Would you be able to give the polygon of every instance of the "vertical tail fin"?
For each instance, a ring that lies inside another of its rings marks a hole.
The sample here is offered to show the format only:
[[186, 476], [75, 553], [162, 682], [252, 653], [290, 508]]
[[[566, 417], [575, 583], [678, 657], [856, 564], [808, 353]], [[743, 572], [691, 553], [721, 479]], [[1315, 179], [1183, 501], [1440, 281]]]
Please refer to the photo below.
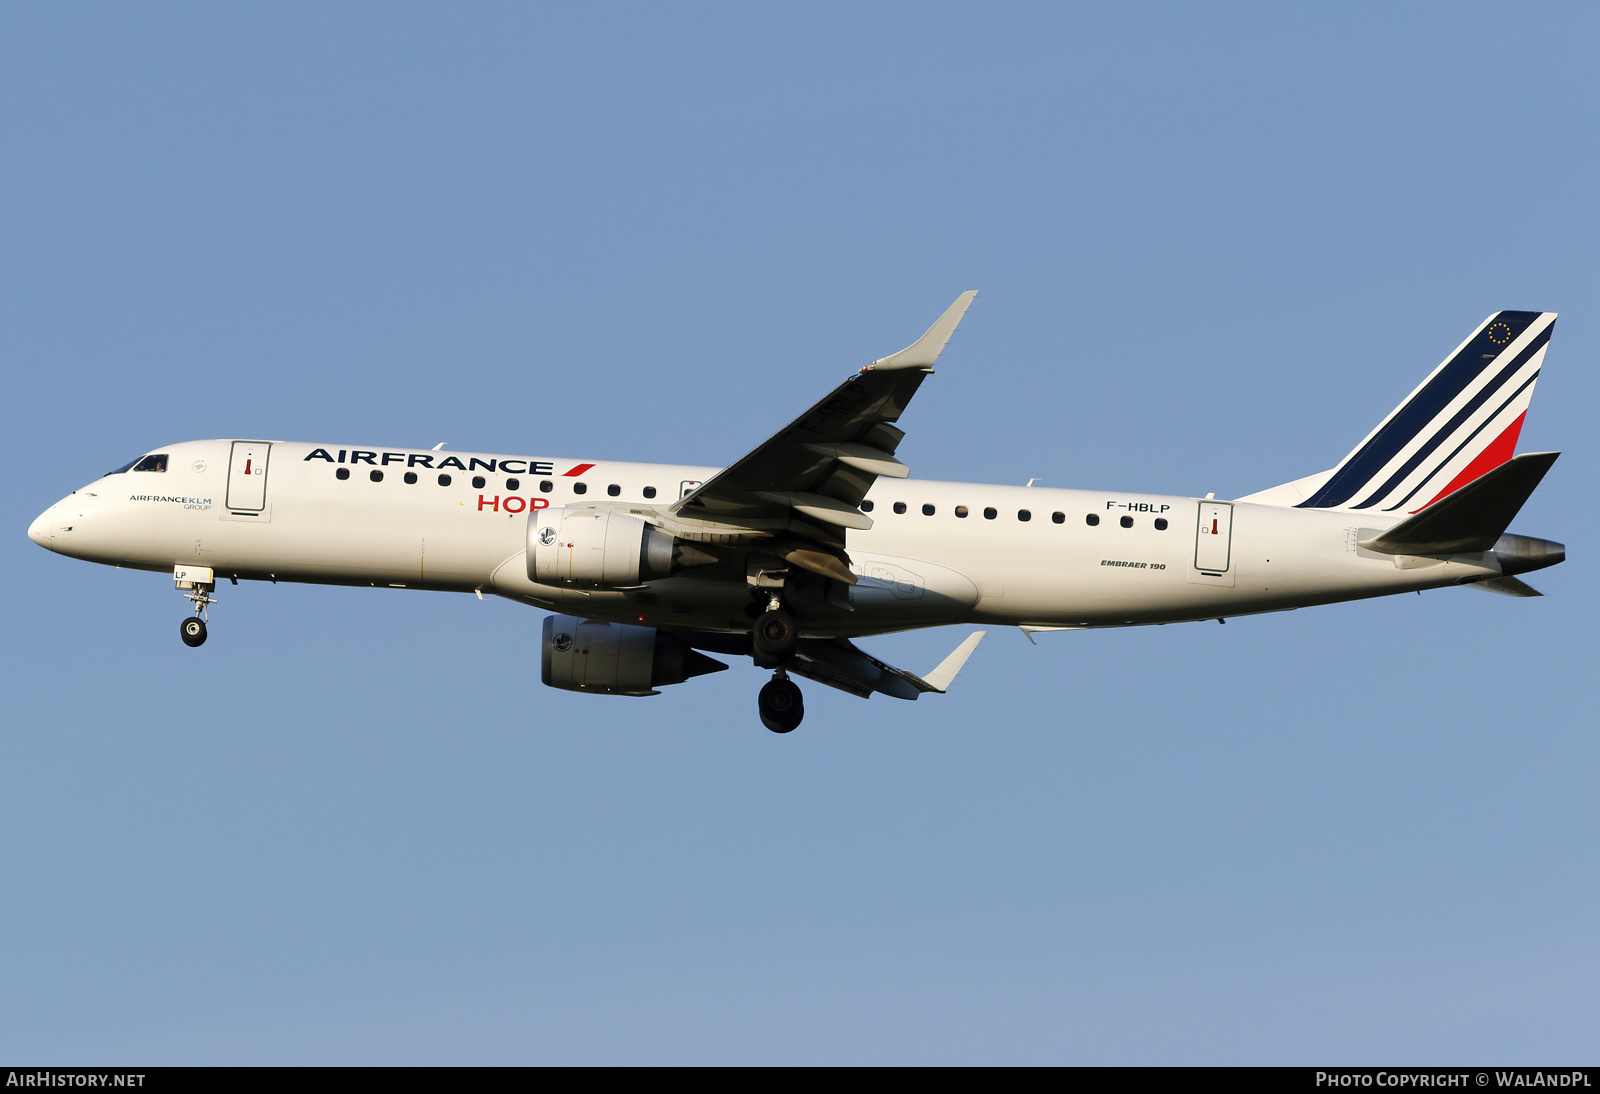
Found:
[[1320, 483], [1306, 483], [1310, 494], [1297, 507], [1366, 510], [1377, 512], [1417, 512], [1502, 464], [1513, 455], [1556, 316], [1553, 312], [1501, 311], [1489, 317], [1393, 411]]

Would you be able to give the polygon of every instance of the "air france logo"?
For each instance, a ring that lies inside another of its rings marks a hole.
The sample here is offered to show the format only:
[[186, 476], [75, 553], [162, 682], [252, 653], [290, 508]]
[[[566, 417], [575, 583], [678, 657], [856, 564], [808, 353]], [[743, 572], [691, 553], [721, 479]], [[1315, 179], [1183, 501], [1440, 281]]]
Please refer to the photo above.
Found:
[[565, 653], [572, 649], [573, 641], [573, 636], [564, 632], [555, 635], [553, 638], [553, 645], [555, 650], [561, 653]]
[[557, 530], [552, 526], [544, 526], [539, 533], [539, 542], [545, 546], [553, 545], [557, 537]]

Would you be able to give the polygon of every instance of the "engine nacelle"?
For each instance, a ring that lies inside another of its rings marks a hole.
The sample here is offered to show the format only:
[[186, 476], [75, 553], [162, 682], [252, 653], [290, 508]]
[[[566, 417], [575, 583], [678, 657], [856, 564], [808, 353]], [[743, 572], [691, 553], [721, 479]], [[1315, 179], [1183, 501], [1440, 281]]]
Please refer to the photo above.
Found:
[[684, 682], [687, 678], [727, 669], [727, 665], [695, 651], [681, 637], [649, 627], [591, 621], [564, 615], [554, 615], [544, 619], [541, 674], [543, 684], [560, 689], [595, 693], [641, 696], [659, 694], [653, 688]]
[[529, 514], [526, 556], [529, 579], [540, 584], [592, 588], [631, 587], [647, 580], [663, 578], [684, 567], [712, 563], [716, 558], [631, 515], [599, 510], [556, 507]]

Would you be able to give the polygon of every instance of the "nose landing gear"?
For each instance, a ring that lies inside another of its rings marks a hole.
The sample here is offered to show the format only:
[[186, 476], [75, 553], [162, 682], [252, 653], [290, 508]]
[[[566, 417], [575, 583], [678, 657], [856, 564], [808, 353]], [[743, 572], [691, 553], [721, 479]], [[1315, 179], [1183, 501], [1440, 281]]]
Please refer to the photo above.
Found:
[[758, 696], [758, 707], [762, 723], [771, 731], [777, 733], [788, 733], [799, 726], [804, 714], [802, 692], [780, 668], [771, 681], [762, 687]]
[[204, 568], [179, 566], [175, 569], [174, 574], [177, 589], [195, 605], [195, 615], [180, 622], [180, 636], [185, 645], [196, 648], [207, 640], [207, 607], [218, 600], [211, 595], [215, 588], [212, 571]]

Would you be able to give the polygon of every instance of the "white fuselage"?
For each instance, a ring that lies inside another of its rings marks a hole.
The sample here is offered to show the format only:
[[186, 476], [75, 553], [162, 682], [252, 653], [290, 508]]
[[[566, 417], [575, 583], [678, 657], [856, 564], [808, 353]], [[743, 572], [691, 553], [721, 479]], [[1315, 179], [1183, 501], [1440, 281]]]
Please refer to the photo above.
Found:
[[[593, 507], [660, 519], [685, 489], [713, 477], [716, 468], [312, 445], [218, 440], [169, 445], [165, 471], [127, 471], [103, 477], [52, 505], [29, 529], [34, 541], [71, 557], [132, 568], [171, 571], [177, 564], [210, 567], [217, 577], [491, 593], [582, 617], [671, 628], [749, 630], [744, 572], [712, 564], [626, 590], [574, 590], [530, 581], [525, 557], [528, 515], [548, 506]], [[1396, 522], [1396, 518], [1172, 496], [880, 478], [868, 496], [873, 528], [848, 532], [847, 547], [857, 580], [849, 606], [815, 604], [802, 621], [807, 634], [849, 636], [964, 622], [1051, 627], [1116, 626], [1220, 618], [1455, 584], [1500, 574], [1494, 554], [1399, 559], [1358, 548], [1357, 541]]]

